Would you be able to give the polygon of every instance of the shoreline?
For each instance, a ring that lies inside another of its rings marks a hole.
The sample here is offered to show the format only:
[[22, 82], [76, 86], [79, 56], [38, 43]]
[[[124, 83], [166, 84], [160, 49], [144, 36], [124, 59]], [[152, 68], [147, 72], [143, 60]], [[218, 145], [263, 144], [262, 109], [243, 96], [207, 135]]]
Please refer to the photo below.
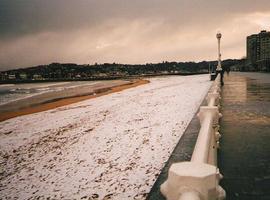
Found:
[[149, 83], [151, 81], [140, 79], [138, 79], [122, 85], [107, 87], [100, 89], [95, 90], [93, 94], [63, 98], [59, 99], [56, 99], [52, 101], [43, 103], [36, 105], [34, 105], [27, 107], [14, 111], [10, 111], [1, 113], [0, 116], [0, 122], [16, 117], [26, 115], [40, 112], [49, 110], [68, 105], [82, 101], [98, 97], [117, 92], [123, 91], [123, 90], [135, 87]]
[[123, 76], [105, 77], [99, 77], [83, 79], [54, 79], [36, 80], [10, 80], [0, 81], [0, 85], [4, 84], [8, 84], [27, 83], [34, 83], [53, 82], [61, 82], [66, 81], [70, 82], [75, 81], [94, 81], [113, 80], [114, 80], [133, 79], [135, 79], [134, 80], [142, 78], [156, 77], [163, 76], [179, 76], [177, 75], [185, 76], [196, 75], [209, 74], [209, 72], [180, 72], [176, 73], [164, 73], [146, 74], [135, 75]]

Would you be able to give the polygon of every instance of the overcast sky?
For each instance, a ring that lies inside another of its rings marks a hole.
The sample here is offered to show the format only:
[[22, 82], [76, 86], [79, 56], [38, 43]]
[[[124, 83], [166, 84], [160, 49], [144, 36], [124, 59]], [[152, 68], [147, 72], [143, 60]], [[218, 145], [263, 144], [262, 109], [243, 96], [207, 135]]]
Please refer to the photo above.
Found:
[[53, 62], [96, 63], [112, 62], [123, 63], [145, 63], [166, 61], [189, 61], [212, 60], [216, 59], [217, 55], [216, 51], [217, 47], [215, 35], [218, 30], [222, 33], [222, 58], [242, 58], [245, 54], [246, 36], [258, 32], [263, 29], [270, 30], [270, 0], [144, 0], [0, 0], [0, 70], [44, 64]]

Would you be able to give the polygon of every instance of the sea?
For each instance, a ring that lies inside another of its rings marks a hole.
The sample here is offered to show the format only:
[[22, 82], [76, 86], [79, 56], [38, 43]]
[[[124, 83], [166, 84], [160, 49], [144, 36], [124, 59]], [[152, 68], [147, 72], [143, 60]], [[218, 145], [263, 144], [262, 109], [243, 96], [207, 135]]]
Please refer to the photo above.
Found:
[[27, 107], [53, 101], [60, 99], [85, 95], [94, 94], [96, 90], [101, 89], [107, 88], [123, 84], [130, 82], [126, 80], [106, 80], [104, 81], [82, 81], [60, 82], [33, 83], [13, 84], [4, 84], [0, 85], [0, 112], [15, 111], [25, 107]]
[[9, 103], [13, 101], [17, 101], [23, 99], [50, 92], [63, 91], [72, 88], [78, 88], [84, 86], [95, 85], [99, 83], [97, 82], [51, 82], [49, 83], [34, 83], [14, 84], [6, 84], [0, 85], [0, 105], [3, 105]]

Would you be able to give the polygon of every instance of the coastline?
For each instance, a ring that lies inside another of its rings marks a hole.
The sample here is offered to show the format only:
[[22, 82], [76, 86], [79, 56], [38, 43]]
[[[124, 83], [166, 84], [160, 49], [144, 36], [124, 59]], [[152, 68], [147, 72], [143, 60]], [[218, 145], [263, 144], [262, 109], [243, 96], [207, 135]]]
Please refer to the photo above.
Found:
[[94, 93], [80, 96], [68, 97], [66, 98], [56, 99], [52, 101], [47, 102], [36, 105], [31, 106], [16, 110], [17, 111], [10, 111], [4, 112], [0, 114], [0, 122], [16, 117], [39, 112], [45, 111], [63, 106], [75, 103], [89, 99], [90, 99], [116, 92], [119, 92], [123, 90], [149, 83], [149, 80], [137, 79], [135, 80], [134, 80], [129, 83], [124, 84], [110, 87], [107, 87], [95, 90]]

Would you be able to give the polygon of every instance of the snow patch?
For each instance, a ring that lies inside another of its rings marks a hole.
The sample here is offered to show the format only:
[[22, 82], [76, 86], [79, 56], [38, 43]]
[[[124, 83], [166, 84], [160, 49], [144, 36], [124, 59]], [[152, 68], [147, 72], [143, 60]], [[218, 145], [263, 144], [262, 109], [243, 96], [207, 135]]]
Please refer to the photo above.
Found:
[[56, 199], [128, 199], [145, 199], [160, 172], [196, 111], [200, 105], [211, 84], [208, 75], [199, 75], [197, 76], [177, 76], [154, 78], [149, 79], [151, 83], [134, 88], [47, 111], [15, 118], [0, 123], [0, 162], [1, 166], [0, 175], [1, 182], [0, 187], [1, 192], [0, 199], [11, 198], [27, 199], [40, 197], [44, 199], [48, 197]]

